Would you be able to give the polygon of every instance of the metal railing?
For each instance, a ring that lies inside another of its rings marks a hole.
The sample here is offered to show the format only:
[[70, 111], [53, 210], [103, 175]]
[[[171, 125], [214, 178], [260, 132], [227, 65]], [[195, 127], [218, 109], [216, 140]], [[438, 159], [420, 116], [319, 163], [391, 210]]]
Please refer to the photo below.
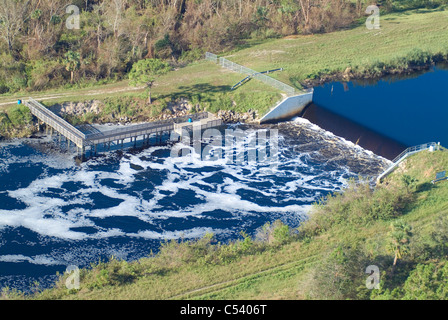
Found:
[[221, 57], [219, 60], [219, 64], [223, 67], [233, 71], [248, 75], [265, 83], [280, 90], [285, 92], [289, 95], [294, 95], [296, 90], [292, 87], [282, 82], [256, 71], [238, 64]]
[[207, 112], [198, 113], [171, 119], [152, 122], [128, 126], [121, 128], [87, 135], [86, 139], [90, 144], [95, 143], [108, 141], [119, 140], [126, 138], [138, 136], [145, 134], [157, 133], [163, 131], [168, 131], [173, 130], [176, 123], [180, 123], [187, 122], [190, 118], [193, 122], [208, 118], [212, 115]]
[[35, 100], [31, 98], [23, 103], [30, 109], [31, 113], [37, 117], [37, 118], [53, 128], [54, 129], [81, 148], [84, 144], [84, 140], [86, 139], [86, 135], [66, 121], [49, 110], [44, 106]]
[[399, 155], [394, 159], [391, 161], [394, 163], [398, 162], [400, 159], [411, 154], [411, 153], [415, 153], [428, 149], [432, 146], [432, 147], [436, 147], [440, 145], [434, 142], [429, 142], [431, 143], [428, 143], [412, 147], [408, 148], [405, 150]]
[[170, 119], [128, 126], [122, 128], [101, 132], [97, 132], [85, 134], [35, 100], [31, 98], [23, 103], [30, 109], [31, 113], [46, 124], [51, 127], [81, 148], [83, 148], [87, 145], [110, 142], [114, 140], [123, 140], [129, 138], [150, 134], [173, 130], [177, 124], [187, 123], [195, 125], [199, 123], [202, 126], [210, 127], [211, 126], [218, 126], [223, 122], [216, 118], [210, 112], [203, 112]]
[[212, 53], [207, 52], [205, 56], [207, 60], [209, 60], [218, 63], [223, 67], [233, 71], [238, 72], [250, 76], [263, 82], [282, 91], [283, 91], [289, 95], [294, 95], [296, 89], [280, 81], [270, 77], [264, 74], [238, 64], [228, 60], [222, 57], [218, 58], [218, 56]]
[[208, 52], [206, 52], [205, 56], [206, 60], [207, 60], [217, 63], [218, 61], [218, 56], [215, 54]]
[[430, 149], [432, 147], [436, 150], [442, 149], [441, 148], [440, 143], [431, 142], [429, 143], [423, 144], [416, 146], [415, 146], [408, 148], [401, 153], [394, 159], [392, 160], [392, 164], [381, 174], [379, 175], [377, 179], [377, 183], [381, 182], [382, 179], [388, 175], [404, 160], [411, 155], [422, 151]]

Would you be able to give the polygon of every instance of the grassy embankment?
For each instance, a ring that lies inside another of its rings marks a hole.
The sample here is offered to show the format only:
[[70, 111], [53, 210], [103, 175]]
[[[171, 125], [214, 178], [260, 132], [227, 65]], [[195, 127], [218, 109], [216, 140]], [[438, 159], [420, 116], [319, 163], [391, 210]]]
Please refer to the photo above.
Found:
[[[448, 52], [447, 24], [448, 12], [440, 8], [431, 10], [423, 9], [400, 12], [381, 16], [381, 30], [368, 30], [361, 20], [358, 26], [346, 30], [323, 34], [289, 37], [282, 39], [267, 40], [260, 43], [249, 43], [246, 48], [240, 48], [223, 55], [236, 62], [259, 71], [281, 67], [285, 70], [271, 75], [271, 76], [298, 88], [330, 79], [368, 78], [377, 77], [387, 73], [402, 73], [414, 68], [428, 65], [435, 61], [447, 60]], [[68, 90], [57, 90], [35, 93], [21, 93], [0, 97], [0, 118], [0, 132], [24, 136], [28, 134], [31, 127], [26, 116], [17, 121], [6, 116], [13, 112], [15, 100], [30, 95], [42, 100], [47, 105], [69, 101], [83, 101], [95, 99], [103, 101], [106, 107], [100, 115], [85, 115], [78, 119], [72, 119], [76, 123], [110, 120], [109, 114], [123, 115], [140, 120], [160, 114], [168, 102], [182, 97], [189, 100], [200, 109], [215, 112], [222, 108], [242, 112], [252, 109], [258, 110], [260, 115], [264, 113], [277, 101], [281, 99], [281, 92], [258, 81], [252, 81], [235, 91], [229, 91], [232, 86], [244, 77], [240, 74], [231, 72], [205, 61], [200, 61], [171, 72], [157, 80], [152, 92], [156, 102], [150, 106], [145, 104], [146, 94], [144, 89], [133, 89], [128, 87], [127, 81], [85, 88]]]
[[[115, 260], [94, 264], [91, 268], [81, 270], [80, 290], [67, 290], [64, 276], [53, 289], [41, 291], [27, 297], [12, 291], [4, 290], [2, 298], [19, 299], [23, 298], [32, 299], [306, 299], [310, 298], [327, 299], [414, 299], [418, 298], [439, 299], [448, 299], [448, 286], [443, 276], [448, 270], [448, 220], [446, 216], [448, 212], [448, 180], [434, 185], [430, 183], [437, 172], [448, 168], [448, 151], [438, 151], [431, 153], [425, 151], [409, 158], [377, 188], [373, 190], [363, 182], [354, 183], [342, 193], [333, 195], [314, 206], [311, 217], [296, 231], [280, 223], [265, 226], [256, 239], [243, 235], [242, 239], [228, 244], [213, 243], [212, 235], [197, 241], [167, 242], [157, 255], [132, 262]], [[397, 237], [396, 231], [391, 234], [391, 224], [411, 227], [411, 235], [403, 237], [399, 242], [402, 255], [394, 267], [394, 241]], [[367, 290], [365, 286], [367, 276], [365, 272], [368, 265], [377, 265], [381, 272], [381, 289]]]

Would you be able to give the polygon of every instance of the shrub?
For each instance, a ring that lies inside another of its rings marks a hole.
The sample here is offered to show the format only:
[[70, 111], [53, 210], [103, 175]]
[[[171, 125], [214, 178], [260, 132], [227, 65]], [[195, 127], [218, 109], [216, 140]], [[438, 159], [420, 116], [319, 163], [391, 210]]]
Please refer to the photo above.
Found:
[[31, 67], [29, 72], [30, 78], [28, 85], [34, 90], [41, 90], [50, 87], [50, 81], [54, 84], [58, 82], [61, 83], [63, 82], [63, 72], [64, 68], [58, 60], [38, 60], [33, 62], [32, 69]]
[[312, 299], [326, 299], [331, 300], [352, 299], [365, 298], [365, 282], [366, 278], [365, 269], [369, 264], [364, 251], [357, 247], [344, 244], [340, 244], [328, 253], [322, 262], [317, 265], [314, 270], [313, 276], [306, 289], [307, 296]]
[[428, 52], [424, 51], [420, 49], [413, 49], [412, 51], [407, 54], [406, 58], [409, 62], [410, 65], [417, 65], [415, 66], [425, 65], [433, 62], [432, 59], [432, 54]]
[[9, 120], [10, 120], [12, 125], [16, 127], [22, 126], [28, 124], [30, 124], [32, 120], [32, 116], [30, 111], [26, 106], [22, 105], [14, 107], [8, 113]]
[[403, 290], [404, 294], [403, 299], [408, 300], [446, 300], [448, 297], [448, 285], [446, 281], [448, 274], [448, 265], [446, 261], [443, 261], [438, 265], [431, 263], [427, 265], [419, 264], [411, 273], [404, 285]]
[[0, 130], [3, 132], [8, 130], [11, 126], [12, 125], [10, 120], [8, 116], [5, 112], [0, 112]]
[[[128, 262], [124, 260], [120, 260], [112, 256], [107, 262], [100, 261], [96, 264], [91, 264], [91, 270], [88, 271], [84, 270], [81, 273], [81, 279], [80, 283], [91, 289], [96, 288], [101, 288], [107, 286], [118, 286], [131, 283], [136, 279], [143, 274], [143, 269], [138, 262]], [[62, 283], [65, 283], [64, 277], [62, 277]]]
[[204, 51], [202, 49], [196, 48], [198, 49], [194, 49], [186, 51], [182, 51], [182, 53], [180, 57], [179, 56], [179, 61], [185, 63], [190, 63], [203, 59], [204, 55]]
[[366, 225], [375, 220], [386, 220], [397, 217], [403, 214], [406, 207], [413, 199], [412, 193], [408, 193], [406, 189], [391, 186], [385, 187], [377, 187], [374, 191], [370, 186], [368, 181], [355, 181], [353, 179], [343, 193], [339, 193], [331, 194], [321, 200], [313, 206], [310, 214], [310, 218], [299, 227], [299, 231], [305, 236], [313, 236], [331, 228], [335, 225], [345, 224], [349, 224], [357, 226], [362, 225]]
[[448, 276], [448, 264], [446, 260], [439, 261], [441, 262], [436, 261], [425, 264], [419, 264], [410, 272], [403, 285], [392, 289], [382, 289], [379, 291], [373, 291], [371, 295], [371, 299], [382, 300], [444, 300], [448, 299], [448, 286], [446, 280]]
[[256, 239], [258, 241], [269, 244], [280, 245], [287, 243], [293, 240], [295, 236], [292, 229], [281, 221], [277, 220], [272, 223], [269, 222], [267, 223], [257, 230]]

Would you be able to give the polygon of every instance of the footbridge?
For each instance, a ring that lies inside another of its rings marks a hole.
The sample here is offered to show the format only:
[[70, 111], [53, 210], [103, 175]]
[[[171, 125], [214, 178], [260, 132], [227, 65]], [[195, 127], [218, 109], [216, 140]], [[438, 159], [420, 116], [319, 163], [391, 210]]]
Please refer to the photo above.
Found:
[[192, 114], [184, 117], [180, 117], [167, 120], [151, 122], [135, 125], [125, 126], [122, 128], [85, 134], [53, 112], [48, 109], [40, 103], [30, 97], [29, 99], [22, 102], [29, 108], [31, 112], [38, 120], [39, 128], [42, 124], [46, 126], [46, 132], [51, 134], [55, 133], [59, 135], [59, 141], [63, 137], [67, 140], [67, 144], [69, 149], [72, 142], [80, 152], [85, 153], [87, 147], [89, 147], [91, 152], [97, 153], [97, 145], [103, 144], [110, 149], [110, 143], [115, 142], [122, 147], [125, 140], [133, 141], [135, 146], [139, 138], [148, 143], [150, 136], [155, 134], [159, 138], [165, 133], [175, 132], [180, 134], [183, 129], [199, 128], [203, 130], [209, 128], [217, 127], [222, 125], [222, 120], [217, 118], [213, 114], [206, 112]]

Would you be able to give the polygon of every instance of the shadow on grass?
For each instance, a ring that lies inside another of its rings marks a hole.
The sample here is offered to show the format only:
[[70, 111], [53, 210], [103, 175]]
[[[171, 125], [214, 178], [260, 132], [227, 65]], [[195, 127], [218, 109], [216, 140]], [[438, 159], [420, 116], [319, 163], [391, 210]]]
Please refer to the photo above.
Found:
[[416, 189], [417, 194], [418, 193], [426, 191], [430, 191], [432, 189], [437, 187], [433, 184], [428, 182], [424, 182], [426, 183], [419, 184]]
[[216, 86], [206, 83], [197, 84], [188, 86], [182, 86], [178, 87], [178, 90], [167, 94], [158, 95], [157, 99], [162, 99], [171, 98], [172, 101], [177, 100], [181, 98], [190, 98], [195, 95], [206, 96], [210, 97], [216, 94], [223, 93], [227, 93], [231, 92], [231, 86], [224, 85]]
[[406, 8], [407, 7], [401, 8], [396, 8], [392, 11], [387, 13], [388, 14], [393, 14], [399, 16], [407, 16], [415, 14], [425, 14], [429, 13], [445, 11], [446, 10], [446, 6], [442, 5], [436, 5], [435, 3], [433, 7], [426, 5], [422, 4], [422, 5], [410, 7]]

